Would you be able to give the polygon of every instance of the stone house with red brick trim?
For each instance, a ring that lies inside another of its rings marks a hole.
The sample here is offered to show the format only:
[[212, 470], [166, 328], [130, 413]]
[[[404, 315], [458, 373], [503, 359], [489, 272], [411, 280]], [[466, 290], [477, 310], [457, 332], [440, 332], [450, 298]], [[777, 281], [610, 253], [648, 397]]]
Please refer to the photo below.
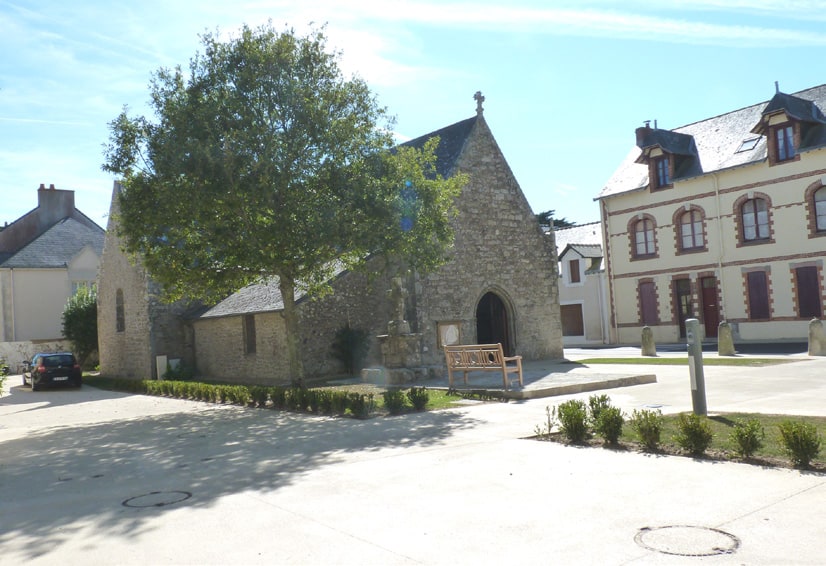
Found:
[[651, 326], [657, 343], [684, 342], [686, 318], [699, 318], [706, 338], [715, 338], [720, 321], [729, 322], [736, 341], [807, 340], [809, 320], [823, 316], [824, 300], [823, 264], [826, 245], [826, 84], [789, 95], [778, 91], [767, 101], [669, 130], [646, 124], [636, 130], [636, 146], [626, 157], [598, 196], [606, 253], [612, 342], [639, 343], [642, 327]]
[[[416, 147], [438, 135], [437, 170], [444, 177], [463, 172], [470, 178], [456, 202], [458, 214], [454, 220], [455, 240], [450, 261], [429, 275], [411, 274], [405, 283], [407, 294], [404, 309], [412, 332], [421, 334], [421, 364], [436, 369], [445, 363], [441, 347], [447, 337], [458, 343], [501, 342], [506, 352], [532, 360], [563, 357], [557, 281], [557, 268], [553, 237], [545, 236], [484, 118], [479, 95], [476, 115], [406, 143]], [[121, 253], [115, 230], [110, 226], [102, 260], [99, 296], [99, 342], [102, 374], [157, 378], [166, 360], [181, 359], [193, 365], [200, 377], [219, 380], [270, 383], [289, 382], [284, 344], [286, 332], [281, 315], [283, 303], [276, 283], [247, 286], [210, 308], [198, 310], [187, 304], [164, 305], [157, 300], [157, 290], [138, 262], [132, 263]], [[337, 331], [346, 325], [366, 331], [372, 343], [367, 365], [381, 365], [381, 353], [375, 337], [386, 333], [392, 310], [386, 293], [391, 286], [389, 276], [370, 279], [361, 273], [341, 272], [333, 282], [334, 294], [318, 300], [298, 296], [303, 365], [308, 378], [340, 374], [345, 370], [331, 349]], [[109, 222], [117, 221], [113, 210]]]

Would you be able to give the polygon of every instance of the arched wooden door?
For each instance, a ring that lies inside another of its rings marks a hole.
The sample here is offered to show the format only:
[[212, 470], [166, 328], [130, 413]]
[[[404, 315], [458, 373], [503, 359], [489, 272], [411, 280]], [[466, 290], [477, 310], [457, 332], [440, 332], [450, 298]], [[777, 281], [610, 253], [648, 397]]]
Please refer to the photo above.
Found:
[[479, 344], [488, 344], [501, 343], [505, 355], [513, 355], [513, 346], [510, 334], [509, 318], [506, 306], [500, 297], [494, 293], [488, 291], [480, 300], [476, 308], [477, 339]]

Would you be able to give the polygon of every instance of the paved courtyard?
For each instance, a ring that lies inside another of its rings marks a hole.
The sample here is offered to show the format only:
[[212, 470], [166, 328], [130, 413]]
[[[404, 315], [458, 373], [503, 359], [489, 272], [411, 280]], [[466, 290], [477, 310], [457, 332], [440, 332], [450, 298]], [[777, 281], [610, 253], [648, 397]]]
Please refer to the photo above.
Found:
[[[798, 471], [565, 446], [524, 440], [544, 418], [545, 407], [573, 396], [471, 405], [444, 411], [367, 420], [335, 419], [99, 391], [89, 387], [33, 393], [14, 379], [0, 401], [0, 564], [561, 564], [823, 564], [826, 559], [826, 476]], [[760, 368], [705, 367], [709, 412], [740, 411], [826, 415], [826, 359], [794, 355], [790, 364]], [[659, 405], [666, 413], [692, 408], [686, 367], [592, 366], [594, 373], [617, 375], [655, 373], [658, 382], [606, 390], [615, 404], [627, 409]], [[595, 356], [594, 352], [565, 350], [570, 360]]]

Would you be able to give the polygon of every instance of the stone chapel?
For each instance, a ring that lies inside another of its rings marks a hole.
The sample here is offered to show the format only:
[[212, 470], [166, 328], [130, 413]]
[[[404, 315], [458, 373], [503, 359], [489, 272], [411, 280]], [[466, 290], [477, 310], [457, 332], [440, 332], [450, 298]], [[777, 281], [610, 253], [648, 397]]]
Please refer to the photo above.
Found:
[[[404, 312], [412, 333], [420, 334], [420, 364], [439, 370], [445, 364], [441, 347], [448, 343], [502, 343], [506, 354], [518, 354], [527, 360], [563, 357], [557, 278], [557, 261], [553, 234], [544, 234], [485, 120], [481, 93], [476, 93], [476, 115], [405, 143], [417, 147], [438, 135], [437, 170], [444, 177], [463, 171], [469, 179], [456, 203], [459, 214], [454, 218], [455, 240], [450, 261], [428, 275], [410, 274], [404, 281]], [[212, 307], [200, 307], [186, 303], [164, 304], [158, 298], [158, 288], [140, 264], [125, 258], [117, 234], [117, 194], [120, 185], [115, 184], [98, 285], [98, 314], [101, 375], [138, 378], [162, 377], [167, 362], [181, 360], [194, 369], [198, 378], [266, 384], [288, 383], [282, 303], [277, 284], [258, 284], [245, 287]], [[343, 272], [332, 283], [334, 294], [318, 299], [299, 298], [302, 356], [306, 379], [344, 374], [343, 363], [333, 355], [332, 346], [337, 331], [345, 326], [366, 331], [371, 338], [367, 366], [381, 366], [383, 357], [376, 337], [387, 332], [388, 323], [397, 309], [387, 297], [395, 274], [369, 279], [361, 273]]]

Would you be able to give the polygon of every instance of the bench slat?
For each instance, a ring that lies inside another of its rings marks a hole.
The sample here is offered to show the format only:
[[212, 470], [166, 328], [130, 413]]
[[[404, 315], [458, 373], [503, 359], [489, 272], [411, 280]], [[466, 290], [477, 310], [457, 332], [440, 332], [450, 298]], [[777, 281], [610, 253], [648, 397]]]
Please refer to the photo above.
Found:
[[[471, 371], [502, 371], [504, 388], [508, 390], [508, 383], [507, 374], [512, 373], [517, 373], [520, 386], [524, 385], [521, 362], [521, 356], [504, 357], [501, 343], [495, 344], [456, 345], [444, 347], [448, 372], [449, 384], [453, 386], [453, 370], [463, 371], [464, 384], [468, 384], [467, 373]], [[510, 366], [509, 363], [516, 363]]]

